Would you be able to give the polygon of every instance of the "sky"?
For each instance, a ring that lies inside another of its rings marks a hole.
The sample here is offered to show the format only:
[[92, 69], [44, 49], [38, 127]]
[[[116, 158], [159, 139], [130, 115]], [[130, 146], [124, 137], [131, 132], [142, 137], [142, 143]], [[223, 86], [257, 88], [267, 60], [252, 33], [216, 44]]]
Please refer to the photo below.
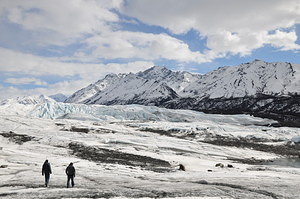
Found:
[[109, 73], [125, 73], [142, 71], [155, 65], [164, 66], [175, 71], [181, 70], [204, 74], [223, 66], [233, 66], [259, 59], [269, 62], [288, 62], [300, 64], [300, 0], [167, 0], [25, 0], [0, 0], [0, 99], [26, 95], [37, 95], [41, 94], [50, 95], [61, 93], [68, 95], [102, 78]]

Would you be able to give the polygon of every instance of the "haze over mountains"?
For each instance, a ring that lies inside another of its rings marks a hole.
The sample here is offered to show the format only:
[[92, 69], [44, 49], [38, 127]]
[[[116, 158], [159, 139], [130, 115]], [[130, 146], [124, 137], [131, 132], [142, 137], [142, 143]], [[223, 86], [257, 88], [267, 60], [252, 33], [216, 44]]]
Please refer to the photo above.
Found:
[[242, 64], [236, 67], [222, 67], [207, 74], [203, 75], [180, 71], [174, 72], [164, 67], [156, 66], [135, 74], [131, 73], [127, 74], [110, 74], [95, 83], [76, 92], [65, 101], [71, 103], [94, 104], [114, 105], [117, 104], [133, 104], [152, 105], [169, 108], [178, 109], [189, 109], [212, 113], [232, 114], [241, 113], [246, 113], [280, 120], [282, 124], [293, 126], [298, 123], [300, 115], [299, 95], [300, 91], [300, 64], [295, 64], [278, 62], [270, 63], [259, 60], [254, 60], [253, 62]]

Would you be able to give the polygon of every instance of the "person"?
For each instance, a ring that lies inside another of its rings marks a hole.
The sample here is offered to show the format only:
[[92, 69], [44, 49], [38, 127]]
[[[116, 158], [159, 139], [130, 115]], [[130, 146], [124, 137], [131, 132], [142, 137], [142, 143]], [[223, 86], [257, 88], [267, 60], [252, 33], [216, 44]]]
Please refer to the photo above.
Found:
[[183, 164], [179, 164], [179, 170], [184, 171], [185, 171], [185, 168]]
[[67, 175], [67, 188], [69, 188], [69, 185], [71, 179], [71, 184], [73, 188], [74, 186], [74, 181], [75, 173], [75, 169], [72, 162], [71, 162], [66, 169], [66, 171], [65, 171]]
[[42, 167], [42, 173], [43, 177], [45, 174], [45, 186], [47, 187], [49, 182], [50, 176], [51, 173], [52, 175], [52, 172], [50, 164], [47, 159], [46, 161], [45, 159], [45, 161]]

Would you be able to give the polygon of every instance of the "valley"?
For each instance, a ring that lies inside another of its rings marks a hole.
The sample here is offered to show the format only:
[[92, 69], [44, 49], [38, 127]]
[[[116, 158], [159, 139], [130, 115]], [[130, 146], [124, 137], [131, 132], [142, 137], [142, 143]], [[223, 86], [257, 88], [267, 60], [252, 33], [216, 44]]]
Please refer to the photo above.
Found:
[[[2, 126], [0, 137], [1, 144], [0, 157], [0, 197], [5, 198], [180, 198], [209, 198], [213, 199], [254, 198], [296, 198], [300, 193], [299, 188], [300, 167], [276, 164], [276, 160], [287, 157], [298, 158], [299, 152], [299, 129], [288, 127], [274, 127], [270, 126], [274, 121], [246, 115], [227, 116], [206, 114], [187, 110], [171, 110], [137, 105], [113, 106], [89, 106], [94, 116], [87, 116], [86, 105], [72, 105], [73, 109], [68, 108], [60, 109], [68, 104], [53, 102], [48, 102], [48, 112], [37, 107], [43, 104], [20, 104], [23, 108], [6, 115], [4, 105], [0, 108], [2, 115], [0, 119]], [[64, 171], [69, 162], [73, 162], [76, 169], [75, 188], [66, 189], [66, 176]], [[44, 178], [41, 174], [41, 166], [45, 159], [49, 159], [53, 172], [50, 179], [49, 187], [44, 187]], [[68, 118], [61, 118], [62, 110], [72, 110], [72, 114], [68, 114]], [[95, 113], [102, 108], [101, 117], [96, 120]], [[45, 116], [57, 113], [51, 120]], [[179, 164], [184, 165], [185, 171], [179, 170]], [[55, 109], [51, 104], [61, 108]], [[275, 150], [267, 151], [268, 147]], [[44, 114], [37, 114], [37, 110]]]

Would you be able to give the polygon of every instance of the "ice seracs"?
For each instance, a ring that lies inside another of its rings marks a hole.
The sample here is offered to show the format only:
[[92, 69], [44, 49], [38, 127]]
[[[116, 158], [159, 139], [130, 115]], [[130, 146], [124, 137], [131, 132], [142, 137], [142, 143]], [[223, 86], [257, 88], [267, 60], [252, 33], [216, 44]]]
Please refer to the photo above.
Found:
[[[20, 98], [10, 99], [4, 104], [0, 104], [0, 113], [3, 115], [18, 115], [26, 117], [53, 119], [73, 119], [80, 120], [103, 121], [125, 121], [129, 120], [148, 121], [157, 121], [180, 122], [195, 122], [199, 121], [206, 122], [210, 121], [217, 122], [222, 122], [235, 124], [236, 123], [247, 125], [266, 125], [276, 122], [272, 120], [263, 119], [245, 115], [228, 116], [205, 114], [200, 112], [188, 110], [173, 110], [154, 106], [132, 105], [115, 105], [111, 106], [101, 105], [90, 105], [58, 102], [44, 96], [28, 96]], [[29, 99], [34, 101], [34, 103], [24, 103], [24, 101], [28, 101]], [[45, 99], [39, 101], [37, 99]]]

